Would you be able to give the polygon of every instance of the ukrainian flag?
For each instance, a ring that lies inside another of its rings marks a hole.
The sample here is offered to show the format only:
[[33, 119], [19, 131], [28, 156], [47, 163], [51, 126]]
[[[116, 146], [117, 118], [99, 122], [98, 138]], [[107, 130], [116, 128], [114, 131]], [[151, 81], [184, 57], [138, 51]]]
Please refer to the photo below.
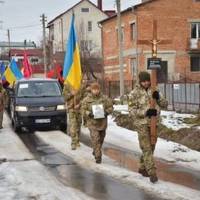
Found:
[[12, 71], [9, 66], [8, 66], [5, 71], [4, 74], [4, 76], [7, 82], [11, 85], [15, 84], [14, 83], [17, 79]]
[[63, 76], [65, 81], [65, 85], [67, 83], [71, 85], [72, 88], [77, 90], [80, 88], [81, 84], [82, 75], [80, 59], [79, 49], [78, 45], [77, 40], [75, 29], [74, 20], [74, 14], [73, 14], [71, 22], [70, 30], [69, 34], [68, 41], [66, 48], [66, 52], [64, 62], [63, 72]]
[[11, 60], [10, 67], [10, 68], [15, 76], [18, 80], [23, 78], [23, 76], [17, 65], [17, 64], [14, 58]]

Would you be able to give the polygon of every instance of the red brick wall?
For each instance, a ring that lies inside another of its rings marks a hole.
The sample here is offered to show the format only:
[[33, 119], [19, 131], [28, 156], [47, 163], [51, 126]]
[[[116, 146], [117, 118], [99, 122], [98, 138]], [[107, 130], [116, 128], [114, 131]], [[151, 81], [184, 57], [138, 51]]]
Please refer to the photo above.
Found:
[[[134, 13], [132, 11], [128, 11], [122, 14], [122, 26], [124, 25], [125, 36], [124, 47], [124, 51], [131, 49], [136, 48], [135, 41], [130, 41], [130, 22], [136, 20], [137, 22], [138, 35], [138, 39], [143, 40], [148, 40], [152, 39], [153, 25], [153, 19], [156, 19], [157, 21], [158, 30], [157, 31], [158, 39], [169, 39], [172, 41], [171, 44], [163, 45], [158, 45], [158, 51], [175, 51], [175, 64], [173, 70], [174, 74], [178, 74], [182, 77], [187, 76], [188, 79], [195, 80], [200, 80], [200, 72], [190, 72], [190, 57], [188, 53], [189, 42], [190, 34], [190, 20], [195, 19], [200, 20], [200, 2], [196, 2], [196, 4], [194, 0], [155, 0], [154, 2], [145, 4], [142, 6], [137, 7]], [[102, 38], [103, 36], [103, 48], [104, 66], [106, 72], [106, 66], [111, 67], [109, 66], [118, 65], [118, 49], [116, 28], [117, 26], [117, 18], [115, 17], [103, 23]], [[142, 51], [141, 52], [138, 58], [139, 70], [143, 70], [146, 68], [145, 63], [145, 56], [144, 51], [150, 51], [152, 46], [144, 45], [138, 45], [138, 49]], [[125, 79], [131, 79], [132, 77], [130, 70], [130, 60], [131, 56], [125, 56], [124, 61], [126, 65]], [[117, 80], [119, 79], [119, 72], [115, 72], [111, 69], [109, 74], [105, 73], [105, 75], [108, 79]]]
[[[107, 67], [119, 65], [118, 58], [119, 47], [118, 46], [117, 27], [117, 23], [116, 18], [110, 20], [103, 25], [102, 33], [103, 43], [103, 53], [105, 72], [107, 68]], [[123, 15], [122, 16], [122, 26], [124, 30], [125, 34], [125, 37], [123, 45], [123, 50], [127, 50], [134, 47], [135, 45], [133, 41], [131, 39], [130, 22], [134, 21], [136, 16], [132, 13], [127, 13]], [[126, 64], [127, 65], [123, 68], [126, 70], [125, 75], [125, 79], [131, 80], [130, 79], [132, 78], [130, 73], [129, 58], [125, 56], [124, 60], [124, 64]], [[113, 70], [109, 70], [109, 71], [113, 73], [109, 74], [105, 73], [105, 77], [109, 79], [115, 80], [119, 80], [119, 72], [113, 72], [111, 71], [117, 70], [117, 67], [113, 67]]]

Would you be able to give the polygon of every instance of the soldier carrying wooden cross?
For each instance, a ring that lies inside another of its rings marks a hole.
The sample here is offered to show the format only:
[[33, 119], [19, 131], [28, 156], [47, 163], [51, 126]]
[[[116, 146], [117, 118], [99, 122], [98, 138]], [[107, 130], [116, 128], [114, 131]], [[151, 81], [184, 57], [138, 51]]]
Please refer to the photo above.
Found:
[[154, 162], [153, 155], [157, 139], [157, 135], [156, 131], [158, 123], [157, 117], [158, 117], [160, 112], [160, 108], [167, 108], [167, 101], [163, 97], [161, 93], [157, 89], [157, 79], [156, 75], [157, 75], [155, 67], [160, 66], [157, 57], [157, 47], [158, 43], [161, 44], [169, 42], [170, 41], [161, 41], [157, 40], [157, 28], [156, 21], [154, 21], [153, 26], [153, 39], [150, 41], [143, 40], [138, 41], [139, 44], [152, 44], [152, 58], [150, 61], [150, 66], [153, 68], [151, 74], [151, 78], [149, 73], [145, 71], [139, 73], [139, 84], [137, 84], [133, 90], [129, 95], [129, 112], [132, 119], [133, 125], [138, 132], [138, 136], [140, 147], [142, 151], [142, 154], [140, 158], [140, 164], [138, 172], [144, 176], [150, 178], [150, 181], [154, 183], [158, 181], [156, 171], [156, 167]]

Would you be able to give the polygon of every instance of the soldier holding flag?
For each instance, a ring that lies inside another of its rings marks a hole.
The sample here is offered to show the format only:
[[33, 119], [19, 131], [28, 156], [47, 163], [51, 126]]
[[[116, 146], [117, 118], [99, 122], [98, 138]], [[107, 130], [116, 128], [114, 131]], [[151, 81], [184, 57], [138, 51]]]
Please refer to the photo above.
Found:
[[71, 146], [72, 150], [76, 150], [77, 147], [80, 146], [79, 141], [81, 119], [80, 110], [80, 91], [82, 76], [80, 58], [79, 49], [76, 36], [74, 21], [74, 15], [73, 13], [71, 23], [66, 51], [63, 70], [64, 85], [63, 94], [66, 102], [67, 108], [68, 114], [69, 112], [69, 117], [70, 133], [72, 140]]

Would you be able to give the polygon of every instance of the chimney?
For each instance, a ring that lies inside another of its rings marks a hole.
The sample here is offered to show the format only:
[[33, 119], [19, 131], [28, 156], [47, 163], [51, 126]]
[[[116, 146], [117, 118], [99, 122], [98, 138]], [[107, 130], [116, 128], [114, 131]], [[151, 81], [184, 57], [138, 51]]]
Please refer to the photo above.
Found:
[[98, 0], [98, 4], [97, 6], [101, 11], [102, 9], [102, 0]]

